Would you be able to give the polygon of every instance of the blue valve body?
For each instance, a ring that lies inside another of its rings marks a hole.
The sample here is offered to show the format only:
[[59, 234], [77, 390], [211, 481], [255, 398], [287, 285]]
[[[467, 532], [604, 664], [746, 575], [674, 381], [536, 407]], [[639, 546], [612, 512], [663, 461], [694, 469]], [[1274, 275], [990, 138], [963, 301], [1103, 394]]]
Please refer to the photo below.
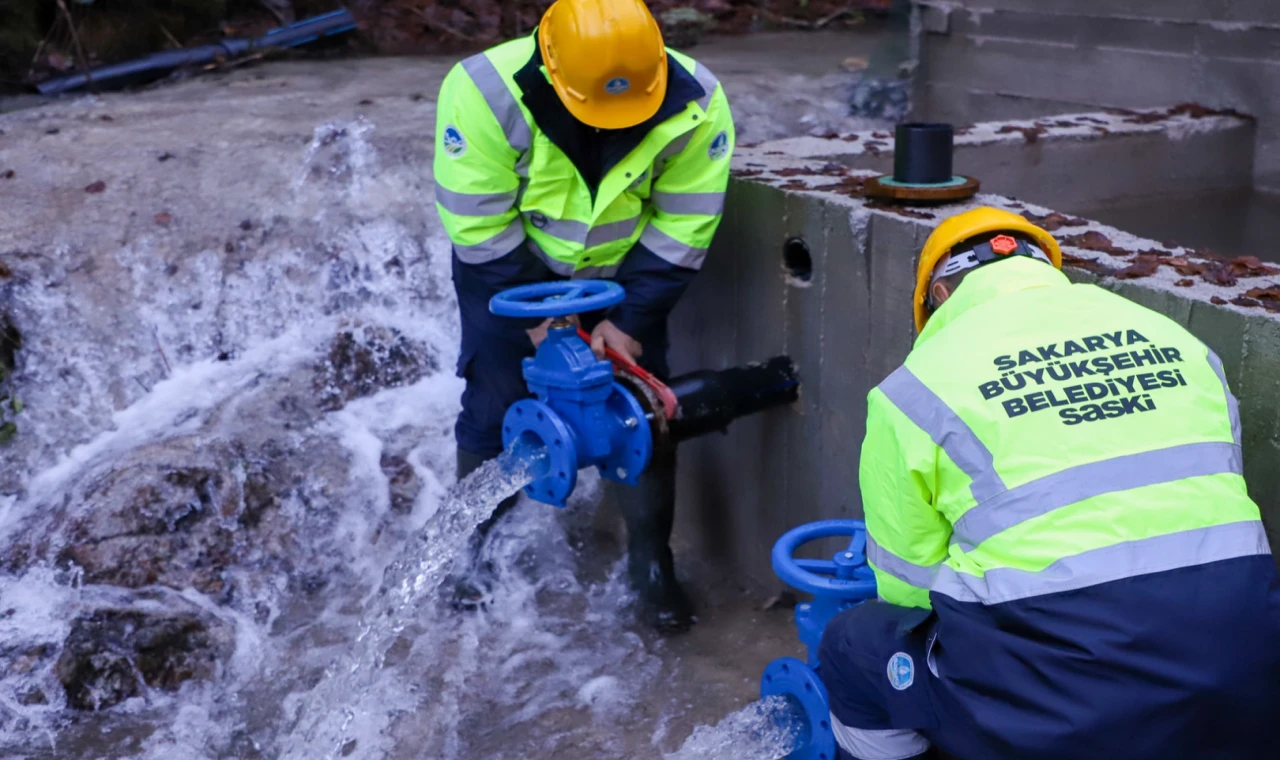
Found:
[[[579, 337], [575, 326], [552, 327], [533, 358], [525, 359], [522, 366], [527, 385], [536, 398], [519, 401], [507, 410], [503, 423], [503, 444], [508, 450], [516, 440], [545, 445], [549, 455], [548, 474], [530, 483], [524, 490], [532, 499], [563, 508], [575, 487], [580, 467], [596, 466], [604, 478], [633, 485], [652, 457], [653, 441], [645, 410], [635, 396], [615, 381], [611, 363], [596, 358], [588, 345]], [[623, 298], [622, 288], [614, 283], [588, 280], [534, 284], [504, 291], [491, 299], [490, 310], [499, 315], [560, 317], [611, 306]]]
[[[857, 520], [826, 520], [800, 526], [786, 533], [775, 543], [771, 556], [773, 570], [787, 585], [813, 595], [813, 601], [797, 605], [794, 617], [799, 639], [808, 648], [807, 663], [791, 657], [778, 658], [766, 667], [761, 683], [761, 697], [779, 694], [791, 695], [804, 709], [809, 723], [809, 742], [787, 756], [791, 760], [836, 760], [836, 743], [830, 725], [828, 694], [819, 676], [818, 650], [824, 630], [837, 614], [877, 596], [874, 575], [866, 560], [866, 524]], [[812, 541], [834, 537], [849, 537], [849, 544], [828, 560], [797, 559], [794, 555], [799, 547]]]

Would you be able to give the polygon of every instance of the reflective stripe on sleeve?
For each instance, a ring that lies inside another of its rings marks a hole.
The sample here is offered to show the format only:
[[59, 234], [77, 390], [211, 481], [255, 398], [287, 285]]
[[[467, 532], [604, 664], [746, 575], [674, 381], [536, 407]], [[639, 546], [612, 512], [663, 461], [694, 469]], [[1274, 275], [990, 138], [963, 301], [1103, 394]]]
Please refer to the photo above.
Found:
[[516, 201], [518, 191], [514, 190], [502, 193], [483, 194], [461, 193], [449, 190], [436, 182], [436, 200], [447, 210], [457, 215], [479, 217], [500, 215], [511, 210]]
[[1068, 468], [1003, 492], [971, 508], [954, 523], [953, 541], [967, 551], [1003, 531], [1061, 508], [1101, 495], [1194, 477], [1227, 473], [1242, 474], [1241, 447], [1227, 442], [1201, 442], [1112, 458]]
[[932, 565], [925, 566], [912, 563], [883, 548], [868, 533], [867, 540], [867, 558], [876, 568], [914, 587], [925, 589], [930, 588], [939, 569], [943, 565], [941, 561]]
[[479, 90], [501, 127], [510, 147], [522, 154], [529, 150], [532, 140], [531, 130], [513, 94], [492, 62], [483, 52], [463, 60], [462, 66]]
[[901, 760], [921, 754], [929, 750], [932, 745], [930, 741], [918, 732], [908, 729], [891, 729], [877, 730], [852, 728], [844, 724], [832, 713], [830, 718], [833, 733], [839, 746], [858, 760]]
[[454, 243], [454, 250], [461, 261], [467, 264], [484, 264], [500, 258], [515, 249], [525, 238], [525, 232], [521, 219], [517, 218], [511, 221], [501, 232], [487, 240], [475, 245], [461, 245]]
[[650, 199], [657, 210], [670, 214], [690, 214], [695, 215], [718, 216], [723, 212], [725, 197], [725, 192], [689, 193], [674, 193], [659, 191], [654, 191]]
[[966, 423], [904, 365], [889, 376], [879, 387], [886, 397], [933, 440], [972, 481], [970, 486], [973, 497], [979, 503], [1006, 490], [1005, 485], [995, 470], [992, 454]]
[[677, 240], [650, 223], [644, 230], [638, 241], [657, 256], [674, 265], [696, 270], [701, 268], [707, 254], [707, 249], [694, 247]]
[[1122, 579], [1242, 557], [1271, 554], [1262, 522], [1255, 520], [1223, 524], [1124, 542], [1084, 552], [1057, 560], [1038, 572], [1009, 568], [990, 569], [981, 577], [958, 572], [945, 564], [939, 570], [931, 591], [963, 602], [977, 602], [988, 605], [1074, 590]]

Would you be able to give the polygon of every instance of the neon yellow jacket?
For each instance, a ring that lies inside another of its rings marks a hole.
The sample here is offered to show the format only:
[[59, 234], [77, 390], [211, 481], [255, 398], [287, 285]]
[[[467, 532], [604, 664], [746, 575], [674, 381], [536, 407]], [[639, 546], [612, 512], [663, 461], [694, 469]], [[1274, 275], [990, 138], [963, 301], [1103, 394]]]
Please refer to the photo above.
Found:
[[439, 95], [434, 166], [439, 214], [461, 262], [479, 265], [498, 259], [524, 243], [558, 275], [610, 277], [637, 242], [670, 264], [692, 270], [700, 268], [721, 216], [735, 134], [727, 100], [717, 80], [705, 67], [674, 51], [667, 51], [672, 80], [686, 82], [695, 98], [670, 104], [671, 116], [643, 127], [643, 138], [624, 156], [616, 156], [594, 192], [567, 155], [536, 122], [518, 79], [531, 75], [546, 79], [534, 35], [502, 44], [457, 65], [445, 79]]
[[930, 591], [964, 602], [992, 604], [1065, 591], [1143, 574], [1269, 552], [1258, 509], [1247, 494], [1242, 474], [1238, 410], [1217, 357], [1177, 323], [1094, 285], [1072, 285], [1063, 274], [1038, 261], [1018, 257], [973, 271], [926, 325], [905, 363], [870, 394], [866, 437], [862, 448], [860, 480], [869, 538], [868, 553], [883, 601], [905, 606], [930, 607]]

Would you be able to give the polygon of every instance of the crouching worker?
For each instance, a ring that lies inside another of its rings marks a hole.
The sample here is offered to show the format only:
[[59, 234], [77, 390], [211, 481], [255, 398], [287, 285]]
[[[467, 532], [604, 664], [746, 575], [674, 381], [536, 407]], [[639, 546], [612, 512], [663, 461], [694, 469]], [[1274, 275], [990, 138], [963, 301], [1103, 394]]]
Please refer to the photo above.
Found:
[[[453, 244], [452, 273], [460, 310], [462, 338], [458, 374], [467, 381], [456, 429], [459, 478], [502, 452], [502, 418], [511, 404], [529, 395], [520, 363], [546, 335], [546, 322], [496, 317], [488, 312], [489, 298], [505, 288], [536, 282], [583, 277], [612, 279], [626, 288], [625, 301], [607, 312], [581, 316], [598, 356], [613, 348], [660, 378], [667, 377], [667, 316], [702, 265], [722, 212], [735, 133], [728, 103], [716, 78], [697, 61], [664, 47], [660, 29], [642, 0], [559, 0], [548, 9], [535, 33], [464, 60], [447, 75], [439, 95], [434, 167], [438, 213]], [[636, 488], [614, 488], [628, 531], [628, 570], [645, 620], [664, 632], [682, 631], [693, 622], [693, 608], [676, 578], [669, 544], [675, 500], [675, 455], [656, 455]], [[514, 497], [500, 506], [495, 521], [515, 502]]]
[[1278, 757], [1274, 735], [1280, 713], [1280, 593], [1266, 535], [1241, 473], [1240, 419], [1219, 358], [1174, 321], [1093, 285], [1071, 284], [1060, 271], [1061, 252], [1049, 233], [1008, 212], [983, 207], [942, 222], [921, 255], [914, 307], [919, 338], [905, 363], [871, 393], [860, 474], [871, 561], [881, 599], [842, 614], [827, 629], [820, 649], [821, 675], [830, 692], [832, 721], [844, 757], [872, 760], [933, 757], [938, 750], [969, 760], [1079, 760], [1083, 758], [1260, 760]]

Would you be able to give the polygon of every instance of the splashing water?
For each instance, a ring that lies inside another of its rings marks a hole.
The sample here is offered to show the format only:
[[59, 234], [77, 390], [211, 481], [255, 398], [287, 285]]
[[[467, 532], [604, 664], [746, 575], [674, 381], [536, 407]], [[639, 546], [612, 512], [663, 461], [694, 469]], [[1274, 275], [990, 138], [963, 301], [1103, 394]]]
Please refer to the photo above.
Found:
[[410, 624], [422, 614], [422, 606], [439, 587], [445, 573], [471, 538], [478, 526], [493, 513], [499, 503], [532, 481], [545, 466], [546, 450], [539, 447], [531, 453], [507, 451], [482, 466], [453, 488], [419, 534], [388, 567], [381, 588], [362, 616], [355, 651], [326, 670], [325, 680], [312, 695], [300, 723], [286, 742], [286, 758], [306, 759], [339, 757], [349, 740], [348, 732], [354, 721], [373, 719], [374, 679], [385, 663], [387, 651]]
[[808, 728], [802, 708], [790, 696], [774, 695], [755, 702], [727, 716], [714, 727], [702, 726], [696, 729], [677, 752], [665, 755], [665, 760], [777, 760], [806, 745]]

